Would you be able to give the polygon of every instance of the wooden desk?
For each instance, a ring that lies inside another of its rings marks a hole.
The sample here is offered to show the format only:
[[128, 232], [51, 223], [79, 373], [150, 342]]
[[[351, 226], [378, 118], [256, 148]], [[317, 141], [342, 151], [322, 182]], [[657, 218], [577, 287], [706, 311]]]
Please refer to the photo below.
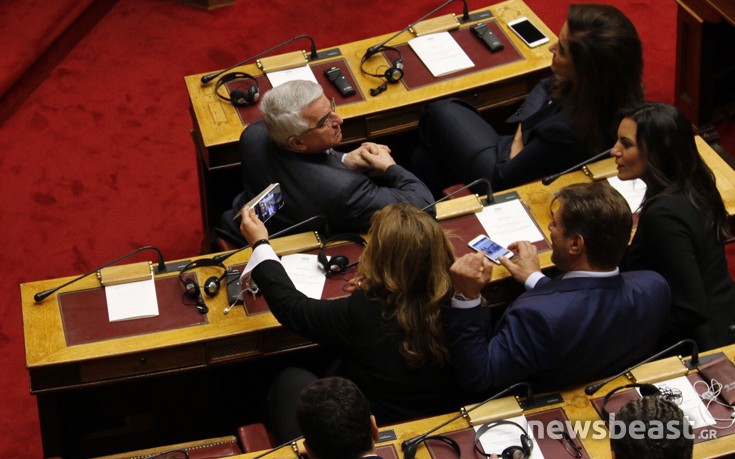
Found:
[[[283, 352], [313, 346], [310, 342], [282, 328], [271, 313], [247, 316], [242, 307], [235, 307], [227, 316], [222, 312], [227, 305], [226, 294], [206, 300], [210, 310], [207, 323], [190, 327], [71, 346], [66, 344], [62, 319], [56, 294], [40, 304], [34, 304], [34, 293], [64, 284], [69, 278], [21, 284], [26, 363], [30, 376], [31, 392], [37, 395], [45, 445], [54, 443], [47, 435], [58, 421], [54, 413], [53, 400], [65, 391], [92, 388], [109, 384], [121, 384], [146, 378], [208, 368], [227, 363], [246, 361]], [[548, 187], [536, 182], [515, 188], [548, 239], [549, 208], [554, 192], [567, 184], [591, 181], [583, 172], [575, 172], [561, 177]], [[735, 173], [702, 139], [696, 139], [702, 156], [715, 173], [718, 185], [729, 214], [735, 216]], [[284, 254], [315, 249], [320, 245], [312, 232], [274, 240], [272, 245], [278, 253]], [[454, 214], [466, 206], [466, 201], [459, 199], [441, 203], [436, 207], [440, 218]], [[498, 266], [493, 271], [493, 289], [501, 290], [503, 285], [515, 285], [505, 268]], [[92, 275], [64, 291], [96, 288], [100, 285]], [[248, 249], [226, 260], [227, 265], [245, 263], [252, 252]], [[541, 253], [541, 268], [552, 268], [551, 251]], [[203, 269], [198, 275], [200, 282], [212, 275], [220, 273]], [[159, 276], [163, 278], [175, 277], [177, 272]]]
[[[360, 61], [366, 49], [389, 38], [393, 33], [337, 46], [342, 55], [317, 62], [344, 60], [351, 72], [365, 100], [339, 106], [338, 110], [343, 119], [343, 144], [351, 143], [408, 130], [416, 127], [423, 107], [427, 102], [449, 96], [455, 96], [467, 100], [482, 111], [520, 102], [542, 77], [548, 75], [551, 61], [550, 45], [556, 41], [556, 37], [522, 0], [508, 0], [476, 11], [490, 10], [511, 42], [505, 46], [515, 46], [524, 58], [519, 61], [408, 90], [404, 84], [393, 84], [383, 93], [376, 97], [370, 96], [370, 88], [376, 87], [376, 79], [362, 74], [360, 70]], [[192, 137], [196, 148], [205, 246], [212, 227], [218, 226], [221, 213], [231, 206], [231, 201], [241, 189], [241, 180], [239, 172], [240, 157], [236, 142], [245, 127], [233, 106], [221, 100], [213, 93], [214, 82], [202, 87], [200, 79], [203, 74], [184, 77], [190, 100], [190, 111], [193, 123]], [[529, 17], [550, 39], [549, 44], [532, 49], [523, 44], [505, 25], [508, 21], [522, 16]], [[257, 77], [263, 74], [253, 63], [236, 69]], [[404, 44], [413, 36], [405, 31], [388, 44], [395, 46]], [[374, 72], [372, 65], [366, 64], [366, 70]], [[381, 61], [382, 57], [375, 57], [370, 60]], [[467, 23], [461, 27], [466, 28], [474, 23]]]
[[675, 103], [699, 129], [700, 133], [708, 139], [717, 140], [717, 135], [712, 124], [723, 116], [716, 112], [724, 103], [734, 104], [735, 100], [721, 97], [727, 94], [732, 94], [733, 72], [735, 60], [735, 4], [732, 0], [677, 0], [677, 37], [675, 95]]
[[[562, 408], [572, 424], [576, 422], [595, 421], [601, 419], [590, 401], [603, 396], [612, 389], [636, 381], [622, 376], [603, 386], [594, 396], [587, 396], [584, 392], [585, 386], [573, 387], [560, 392], [564, 402], [524, 411], [524, 415], [531, 415], [557, 408]], [[381, 431], [394, 430], [397, 440], [378, 443], [377, 447], [392, 445], [398, 453], [398, 457], [402, 457], [401, 442], [422, 434], [455, 417], [459, 412], [388, 426], [379, 426]], [[728, 435], [694, 444], [694, 458], [716, 458], [735, 452], [735, 435]], [[591, 438], [596, 431], [591, 427], [587, 436], [578, 435], [591, 459], [607, 459], [612, 458], [608, 438]], [[670, 378], [667, 374], [672, 358], [646, 364], [648, 372], [653, 373], [659, 372], [660, 377], [654, 378], [649, 382], [663, 381]], [[433, 434], [445, 434], [471, 427], [470, 421], [465, 418], [459, 418]], [[278, 458], [289, 459], [297, 456], [289, 447], [285, 447], [264, 458]], [[735, 344], [703, 354], [722, 352], [731, 360], [735, 359]], [[425, 445], [421, 443], [415, 457], [419, 459], [433, 459]], [[262, 451], [233, 456], [238, 459], [251, 459], [264, 453]], [[510, 397], [500, 400], [503, 407], [517, 403]], [[680, 361], [674, 364], [679, 366], [679, 374], [685, 374], [687, 370]]]

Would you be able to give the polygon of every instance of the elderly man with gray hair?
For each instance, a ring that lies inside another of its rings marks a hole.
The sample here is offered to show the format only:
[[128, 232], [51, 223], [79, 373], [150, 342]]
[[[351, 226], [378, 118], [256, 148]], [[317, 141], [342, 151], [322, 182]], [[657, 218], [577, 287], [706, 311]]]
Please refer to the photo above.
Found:
[[[342, 118], [336, 111], [335, 100], [327, 97], [319, 84], [303, 80], [286, 82], [270, 90], [263, 97], [260, 104], [263, 120], [253, 123], [246, 128], [240, 139], [242, 180], [244, 189], [233, 204], [235, 212], [271, 183], [280, 182], [284, 205], [268, 223], [269, 231], [277, 231], [317, 215], [324, 216], [331, 232], [364, 232], [369, 227], [371, 214], [389, 204], [401, 202], [410, 203], [422, 208], [433, 202], [432, 194], [421, 181], [394, 161], [387, 146], [366, 141], [350, 153], [341, 153], [333, 150], [342, 140]], [[323, 229], [323, 222], [315, 222], [312, 227], [303, 229]]]

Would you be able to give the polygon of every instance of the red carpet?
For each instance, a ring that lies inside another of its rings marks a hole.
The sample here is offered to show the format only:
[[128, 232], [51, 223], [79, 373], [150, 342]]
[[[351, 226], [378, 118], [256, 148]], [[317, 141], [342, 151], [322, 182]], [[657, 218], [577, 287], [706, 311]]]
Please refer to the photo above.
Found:
[[[30, 395], [24, 355], [18, 283], [81, 273], [148, 243], [160, 247], [168, 259], [189, 257], [199, 249], [201, 223], [194, 150], [189, 133], [191, 125], [183, 76], [223, 68], [302, 32], [313, 35], [319, 49], [400, 29], [439, 3], [432, 2], [298, 2], [279, 0], [267, 2], [236, 1], [236, 5], [208, 12], [185, 6], [174, 0], [121, 0], [68, 54], [0, 130], [0, 194], [5, 199], [0, 221], [5, 247], [0, 256], [5, 272], [1, 285], [7, 294], [0, 307], [0, 366], [4, 372], [1, 384], [0, 457], [40, 457], [42, 453], [35, 399]], [[645, 55], [645, 82], [650, 99], [672, 102], [675, 35], [675, 2], [669, 0], [641, 1], [612, 1], [633, 19], [643, 39]], [[53, 28], [59, 20], [44, 2], [12, 1], [0, 6], [0, 37], [4, 46], [1, 82], [6, 85], [25, 63], [5, 64], [10, 49], [17, 60], [31, 53], [26, 32], [31, 27]], [[568, 1], [526, 0], [551, 29], [558, 31], [565, 18]], [[470, 1], [471, 10], [486, 4]], [[296, 43], [293, 49], [305, 48], [306, 44]], [[455, 4], [450, 11], [460, 12]]]

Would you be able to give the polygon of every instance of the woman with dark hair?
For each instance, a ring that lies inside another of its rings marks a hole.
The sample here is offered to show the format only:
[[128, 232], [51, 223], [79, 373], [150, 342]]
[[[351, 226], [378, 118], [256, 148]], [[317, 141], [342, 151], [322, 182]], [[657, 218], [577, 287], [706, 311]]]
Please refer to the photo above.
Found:
[[440, 313], [440, 302], [449, 299], [453, 293], [449, 270], [454, 260], [453, 249], [445, 234], [434, 218], [414, 206], [403, 204], [392, 204], [376, 212], [371, 221], [368, 243], [361, 256], [353, 284], [354, 290], [349, 296], [333, 300], [319, 300], [308, 298], [296, 289], [268, 243], [267, 229], [251, 212], [243, 216], [241, 231], [251, 247], [255, 247], [251, 259], [268, 258], [255, 266], [251, 274], [267, 302], [271, 311], [283, 326], [336, 352], [340, 361], [335, 375], [350, 379], [364, 392], [379, 423], [384, 424], [456, 410], [460, 403], [459, 390], [453, 380]]
[[544, 80], [531, 91], [523, 105], [507, 120], [515, 129], [515, 135], [499, 135], [472, 106], [456, 98], [430, 104], [420, 121], [419, 128], [421, 141], [411, 160], [414, 171], [437, 196], [444, 187], [460, 182], [469, 183], [479, 178], [489, 178], [495, 191], [518, 185], [564, 170], [613, 145], [619, 119], [617, 115], [619, 110], [639, 104], [643, 100], [641, 43], [634, 25], [617, 9], [608, 5], [585, 4], [570, 6], [567, 19], [560, 32], [558, 42], [551, 46], [553, 77]]
[[621, 180], [642, 179], [647, 187], [636, 232], [623, 264], [624, 269], [649, 269], [657, 271], [667, 279], [672, 292], [672, 309], [664, 334], [665, 345], [686, 338], [694, 338], [702, 351], [735, 342], [735, 284], [729, 274], [723, 246], [729, 235], [726, 210], [715, 184], [714, 175], [701, 158], [697, 150], [691, 123], [680, 110], [673, 106], [661, 103], [647, 103], [624, 114], [618, 130], [618, 140], [611, 153], [616, 160], [618, 176]]

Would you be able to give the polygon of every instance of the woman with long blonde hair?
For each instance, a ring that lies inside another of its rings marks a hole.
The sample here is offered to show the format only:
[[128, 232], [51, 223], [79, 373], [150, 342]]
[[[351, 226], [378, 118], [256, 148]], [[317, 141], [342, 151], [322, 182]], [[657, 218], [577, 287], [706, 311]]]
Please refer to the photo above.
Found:
[[366, 396], [379, 425], [456, 410], [461, 400], [449, 366], [449, 357], [440, 316], [440, 302], [450, 299], [453, 291], [449, 271], [454, 259], [452, 246], [440, 226], [431, 216], [409, 204], [392, 204], [375, 213], [372, 219], [367, 246], [363, 252], [348, 297], [331, 300], [317, 300], [309, 298], [297, 291], [267, 241], [267, 229], [251, 212], [243, 217], [241, 231], [251, 246], [255, 246], [251, 259], [267, 258], [252, 269], [252, 277], [263, 294], [272, 312], [282, 325], [315, 342], [335, 351], [340, 360], [336, 374], [353, 380]]

